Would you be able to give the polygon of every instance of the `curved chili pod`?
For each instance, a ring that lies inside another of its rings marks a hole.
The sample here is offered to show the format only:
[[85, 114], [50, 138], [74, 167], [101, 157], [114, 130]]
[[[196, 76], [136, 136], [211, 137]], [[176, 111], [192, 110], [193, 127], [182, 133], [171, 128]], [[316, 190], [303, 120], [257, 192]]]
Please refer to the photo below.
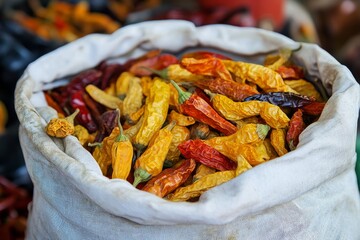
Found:
[[243, 100], [244, 102], [253, 100], [264, 101], [271, 103], [278, 106], [285, 107], [297, 108], [302, 107], [311, 103], [315, 101], [315, 99], [307, 96], [289, 92], [270, 92], [268, 93], [262, 94], [258, 94], [251, 96], [247, 97]]

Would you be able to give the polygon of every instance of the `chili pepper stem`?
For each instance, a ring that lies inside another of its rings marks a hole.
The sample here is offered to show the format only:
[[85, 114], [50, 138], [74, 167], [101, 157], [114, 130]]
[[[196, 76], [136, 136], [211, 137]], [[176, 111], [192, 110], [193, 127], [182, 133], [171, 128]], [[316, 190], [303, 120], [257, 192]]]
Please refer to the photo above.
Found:
[[210, 102], [216, 94], [207, 89], [204, 89], [204, 91], [210, 98]]
[[117, 137], [115, 141], [118, 142], [123, 141], [127, 141], [128, 139], [126, 135], [124, 135], [124, 133], [120, 120], [120, 110], [118, 109], [116, 109], [117, 115], [118, 115], [117, 120], [118, 126], [120, 130], [120, 134]]
[[265, 139], [265, 138], [267, 135], [270, 129], [270, 126], [263, 124], [257, 124], [257, 126], [256, 131], [260, 139]]
[[137, 168], [136, 170], [135, 168], [134, 175], [134, 179], [133, 186], [136, 187], [139, 183], [147, 181], [151, 178], [151, 175], [145, 170], [141, 168]]
[[150, 68], [143, 66], [142, 66], [138, 68], [142, 68], [157, 75], [163, 79], [165, 80], [168, 79], [168, 72], [167, 68], [166, 68], [162, 70], [158, 70]]
[[175, 88], [178, 92], [179, 96], [178, 98], [179, 104], [182, 104], [191, 97], [192, 93], [185, 91], [182, 90], [175, 81], [171, 80], [170, 81], [170, 82]]
[[88, 146], [91, 147], [99, 147], [97, 146], [101, 147], [103, 144], [100, 142], [95, 142], [93, 143], [88, 143]]
[[81, 111], [77, 108], [73, 113], [65, 118], [66, 120], [67, 121], [72, 124], [74, 124], [74, 120], [76, 116], [76, 115]]

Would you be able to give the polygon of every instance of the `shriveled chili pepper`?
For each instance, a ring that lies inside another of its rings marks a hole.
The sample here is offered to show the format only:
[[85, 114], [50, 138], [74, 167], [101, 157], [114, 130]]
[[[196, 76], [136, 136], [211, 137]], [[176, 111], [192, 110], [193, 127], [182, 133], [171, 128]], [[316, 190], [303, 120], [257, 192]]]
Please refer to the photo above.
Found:
[[95, 159], [99, 166], [103, 175], [108, 177], [110, 176], [109, 172], [109, 168], [110, 168], [112, 163], [111, 160], [111, 156], [107, 156], [109, 155], [104, 151], [103, 147], [103, 143], [95, 142], [93, 143], [89, 143], [88, 146], [90, 147], [94, 147], [94, 149], [92, 153], [93, 158]]
[[132, 120], [130, 116], [141, 108], [143, 103], [143, 95], [142, 88], [140, 84], [140, 79], [136, 77], [135, 77], [130, 81], [126, 97], [124, 98], [123, 105], [123, 114], [127, 122], [132, 122]]
[[322, 112], [324, 108], [326, 103], [324, 102], [313, 102], [309, 104], [302, 107], [301, 108], [302, 111], [306, 114], [314, 116], [319, 116]]
[[264, 66], [271, 69], [275, 71], [285, 64], [288, 63], [293, 51], [294, 50], [292, 50], [288, 48], [280, 48], [277, 55], [273, 54], [267, 55], [264, 62]]
[[123, 65], [123, 69], [126, 71], [128, 71], [131, 67], [133, 65], [137, 63], [145, 60], [149, 58], [152, 58], [161, 54], [161, 50], [159, 49], [155, 49], [153, 50], [147, 51], [147, 52], [140, 56], [139, 57], [127, 60]]
[[236, 149], [237, 154], [243, 156], [251, 166], [255, 166], [260, 164], [271, 159], [267, 151], [267, 149], [263, 141], [255, 143], [238, 145], [240, 146], [234, 148], [234, 152]]
[[94, 85], [90, 84], [85, 87], [86, 91], [94, 100], [103, 105], [109, 108], [114, 109], [120, 108], [118, 109], [122, 110], [123, 101], [122, 100], [118, 98], [108, 94], [99, 88]]
[[292, 88], [285, 84], [282, 78], [278, 73], [271, 69], [261, 65], [257, 64], [250, 63], [237, 61], [238, 62], [227, 60], [222, 60], [228, 70], [232, 73], [237, 77], [241, 79], [245, 79], [257, 85], [266, 92], [295, 92]]
[[150, 90], [150, 94], [146, 99], [144, 115], [144, 119], [142, 124], [138, 132], [134, 138], [134, 145], [137, 150], [143, 150], [148, 144], [150, 140], [153, 136], [162, 126], [166, 119], [169, 106], [170, 92], [170, 88], [168, 84], [164, 82], [160, 79], [156, 78]]
[[87, 147], [88, 142], [90, 142], [92, 140], [90, 135], [86, 128], [79, 124], [74, 126], [74, 131], [73, 135], [78, 139], [82, 146]]
[[216, 171], [216, 169], [209, 167], [203, 164], [199, 164], [197, 168], [196, 167], [196, 172], [194, 176], [193, 177], [193, 182], [194, 182], [205, 176], [209, 174], [215, 173]]
[[271, 143], [271, 142], [270, 138], [268, 138], [264, 139], [264, 142], [263, 142], [268, 154], [270, 158], [269, 160], [279, 157], [279, 156], [275, 149]]
[[304, 79], [299, 79], [297, 80], [285, 80], [285, 83], [290, 86], [290, 87], [296, 91], [301, 95], [307, 96], [311, 98], [312, 99], [313, 98], [322, 103], [323, 99], [321, 95], [314, 85], [310, 82]]
[[117, 124], [116, 120], [117, 118], [117, 114], [115, 110], [108, 110], [101, 114], [99, 118], [99, 125], [97, 133], [95, 138], [95, 142], [101, 142], [105, 137], [109, 135], [116, 126]]
[[134, 175], [134, 179], [133, 186], [137, 186], [139, 183], [148, 181], [148, 180], [157, 175], [162, 171], [164, 162], [169, 149], [170, 144], [173, 136], [170, 130], [174, 127], [174, 123], [171, 123], [156, 132], [153, 138], [144, 152], [137, 159], [135, 163], [134, 170], [135, 168]]
[[231, 60], [231, 58], [223, 54], [218, 53], [209, 51], [201, 50], [197, 51], [194, 51], [188, 52], [182, 55], [182, 58], [192, 58], [196, 59], [209, 58], [215, 58], [222, 59]]
[[173, 137], [169, 147], [169, 150], [166, 156], [166, 160], [165, 161], [164, 166], [169, 167], [173, 166], [175, 163], [179, 161], [180, 154], [181, 154], [180, 150], [178, 149], [178, 145], [183, 142], [190, 139], [190, 131], [187, 127], [183, 126], [175, 125], [171, 131], [173, 135]]
[[200, 139], [204, 140], [205, 139], [209, 136], [210, 132], [210, 129], [208, 125], [203, 123], [197, 123], [193, 125], [192, 124], [190, 132], [191, 134], [191, 139]]
[[136, 124], [143, 115], [145, 110], [145, 106], [143, 105], [142, 104], [141, 108], [140, 108], [135, 112], [131, 113], [128, 118], [128, 122], [131, 126], [132, 125]]
[[302, 110], [298, 109], [293, 115], [290, 120], [290, 123], [289, 128], [286, 135], [286, 140], [290, 150], [294, 150], [298, 144], [299, 142], [299, 136], [305, 128], [305, 126], [302, 115], [303, 115]]
[[272, 129], [271, 133], [270, 134], [271, 145], [272, 145], [279, 156], [281, 156], [287, 153], [288, 151], [286, 148], [286, 133], [284, 129]]
[[97, 85], [98, 85], [100, 81], [102, 76], [102, 72], [98, 70], [94, 69], [90, 69], [82, 72], [74, 76], [66, 86], [66, 91], [64, 91], [64, 93], [69, 95], [70, 96], [74, 93], [79, 91], [79, 90], [83, 91], [86, 86], [90, 84]]
[[106, 111], [106, 107], [95, 101], [90, 95], [85, 92], [83, 94], [83, 99], [90, 112], [99, 126], [100, 122], [99, 115], [100, 117], [102, 113]]
[[189, 126], [195, 123], [195, 119], [194, 118], [190, 116], [186, 116], [174, 110], [170, 110], [172, 111], [168, 114], [167, 120], [170, 121], [168, 122], [175, 121], [177, 125], [182, 126]]
[[152, 85], [154, 82], [154, 78], [153, 78], [149, 76], [144, 76], [140, 78], [140, 83], [142, 87], [144, 96], [148, 97], [147, 96], [149, 95], [150, 89]]
[[48, 92], [44, 91], [44, 93], [45, 99], [48, 105], [56, 110], [60, 118], [61, 117], [65, 117], [66, 115], [66, 114], [63, 110], [61, 106], [56, 102]]
[[235, 171], [235, 176], [237, 176], [248, 170], [252, 168], [252, 164], [251, 166], [250, 163], [246, 160], [244, 156], [240, 155], [238, 155], [237, 160], [237, 167]]
[[142, 116], [135, 125], [133, 125], [127, 129], [125, 131], [124, 129], [124, 134], [130, 139], [132, 143], [134, 142], [133, 139], [134, 137], [138, 132], [143, 123], [144, 118]]
[[173, 194], [169, 195], [168, 200], [177, 202], [182, 201], [186, 201], [195, 198], [199, 197], [200, 195], [209, 189], [222, 184], [234, 178], [235, 176], [235, 172], [234, 170], [230, 170], [228, 171], [223, 171], [215, 172], [215, 173], [204, 176], [197, 181], [196, 181], [192, 184], [187, 186], [178, 188]]
[[157, 70], [161, 70], [169, 66], [170, 65], [175, 64], [179, 61], [175, 55], [164, 53], [166, 54], [162, 54], [145, 59], [137, 62], [130, 67], [129, 72], [130, 72], [137, 76], [148, 76], [152, 74], [153, 73], [145, 69], [149, 68]]
[[186, 181], [194, 170], [196, 166], [196, 162], [192, 159], [188, 159], [183, 161], [181, 165], [176, 168], [169, 168], [164, 170], [159, 174], [153, 178], [149, 180], [146, 184], [142, 189], [143, 190], [154, 194], [160, 197], [163, 197], [172, 192]]
[[275, 71], [278, 72], [283, 79], [300, 79], [304, 77], [304, 73], [303, 68], [302, 68], [298, 66], [292, 65], [294, 66], [281, 66]]
[[220, 78], [221, 79], [227, 81], [233, 81], [232, 77], [230, 73], [225, 66], [221, 59], [215, 58], [204, 58], [200, 59], [190, 58], [182, 58], [180, 62], [180, 66], [184, 68], [190, 72], [197, 75], [201, 75]]
[[208, 145], [199, 139], [193, 140], [188, 140], [177, 146], [183, 156], [186, 158], [192, 158], [198, 162], [203, 164], [209, 167], [214, 168], [221, 171], [228, 170], [232, 170], [236, 169], [236, 163], [228, 158], [212, 147]]
[[100, 89], [104, 90], [108, 87], [109, 87], [112, 81], [113, 83], [116, 79], [116, 78], [120, 73], [122, 69], [122, 67], [120, 64], [112, 63], [111, 64], [107, 63], [106, 62], [102, 68], [102, 73], [100, 85]]
[[117, 109], [118, 115], [118, 126], [120, 130], [119, 134], [116, 138], [112, 146], [111, 152], [112, 166], [113, 170], [112, 174], [112, 178], [118, 178], [126, 180], [130, 172], [132, 165], [133, 153], [134, 153], [132, 144], [128, 138], [124, 134], [122, 126], [120, 120], [120, 114], [118, 110]]
[[76, 109], [75, 112], [68, 116], [64, 118], [54, 118], [50, 120], [47, 124], [45, 128], [46, 133], [50, 136], [59, 138], [63, 138], [74, 133], [75, 130], [74, 125], [74, 119], [78, 114], [80, 109]]
[[175, 82], [171, 80], [171, 82], [178, 91], [179, 93], [179, 100], [181, 113], [188, 115], [203, 123], [207, 124], [210, 126], [226, 135], [234, 134], [237, 130], [236, 126], [235, 126], [226, 120], [217, 113], [206, 101], [195, 94], [191, 94], [190, 92], [183, 91]]
[[81, 125], [82, 125], [91, 133], [95, 132], [97, 130], [97, 126], [92, 116], [83, 99], [83, 93], [80, 89], [79, 91], [73, 93], [70, 98], [70, 104], [73, 109], [79, 109], [79, 114], [77, 114], [76, 119]]
[[270, 93], [259, 94], [248, 97], [243, 100], [244, 102], [249, 101], [257, 100], [260, 101], [265, 101], [273, 104], [278, 106], [285, 107], [297, 108], [302, 107], [311, 103], [315, 101], [315, 99], [307, 96], [288, 92], [268, 92]]
[[270, 103], [266, 102], [258, 101], [236, 102], [232, 100], [224, 95], [220, 94], [214, 94], [207, 92], [211, 97], [212, 105], [216, 111], [222, 115], [225, 119], [233, 121], [241, 120], [241, 119], [255, 116], [260, 115], [265, 121], [269, 125], [274, 128], [283, 128], [287, 127], [290, 120], [280, 107]]

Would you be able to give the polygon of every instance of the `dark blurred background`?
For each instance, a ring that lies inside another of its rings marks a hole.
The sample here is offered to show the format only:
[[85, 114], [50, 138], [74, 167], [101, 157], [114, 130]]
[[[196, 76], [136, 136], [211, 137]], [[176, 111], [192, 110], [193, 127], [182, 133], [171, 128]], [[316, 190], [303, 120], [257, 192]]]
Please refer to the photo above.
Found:
[[[0, 0], [0, 236], [5, 236], [5, 239], [22, 239], [26, 224], [26, 204], [31, 201], [32, 191], [32, 184], [27, 172], [18, 139], [18, 123], [13, 104], [15, 86], [27, 65], [42, 55], [78, 38], [95, 32], [104, 33], [110, 33], [123, 26], [147, 20], [164, 19], [183, 19], [191, 21], [198, 26], [218, 23], [239, 26], [256, 27], [281, 33], [297, 41], [313, 43], [318, 44], [351, 70], [356, 79], [360, 80], [360, 4], [359, 0], [319, 0], [315, 1], [307, 0], [274, 0], [270, 1], [262, 0], [200, 0], [196, 1], [184, 0], [179, 1], [173, 0], [164, 1], [158, 0], [90, 0], [86, 1], [72, 0]], [[356, 151], [360, 152], [360, 141], [358, 136]], [[11, 197], [16, 200], [2, 204]], [[357, 171], [360, 169], [358, 160]]]

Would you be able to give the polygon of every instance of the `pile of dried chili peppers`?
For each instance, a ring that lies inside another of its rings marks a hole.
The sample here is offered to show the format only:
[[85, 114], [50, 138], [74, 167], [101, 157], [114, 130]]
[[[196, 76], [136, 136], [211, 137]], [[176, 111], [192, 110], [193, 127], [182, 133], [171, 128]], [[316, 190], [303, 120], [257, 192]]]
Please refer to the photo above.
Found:
[[202, 193], [211, 188], [228, 181], [255, 166], [283, 155], [297, 147], [300, 133], [319, 117], [325, 105], [325, 100], [312, 82], [305, 80], [305, 70], [291, 61], [291, 50], [282, 49], [278, 53], [266, 56], [263, 65], [233, 60], [224, 55], [208, 51], [200, 51], [188, 52], [180, 57], [157, 50], [150, 51], [142, 56], [122, 64], [102, 62], [94, 68], [83, 71], [72, 78], [67, 85], [44, 91], [48, 105], [57, 110], [59, 116], [48, 123], [46, 130], [52, 137], [64, 137], [71, 134], [77, 137], [83, 146], [91, 152], [106, 177], [127, 180], [136, 187], [172, 201], [196, 201]]

